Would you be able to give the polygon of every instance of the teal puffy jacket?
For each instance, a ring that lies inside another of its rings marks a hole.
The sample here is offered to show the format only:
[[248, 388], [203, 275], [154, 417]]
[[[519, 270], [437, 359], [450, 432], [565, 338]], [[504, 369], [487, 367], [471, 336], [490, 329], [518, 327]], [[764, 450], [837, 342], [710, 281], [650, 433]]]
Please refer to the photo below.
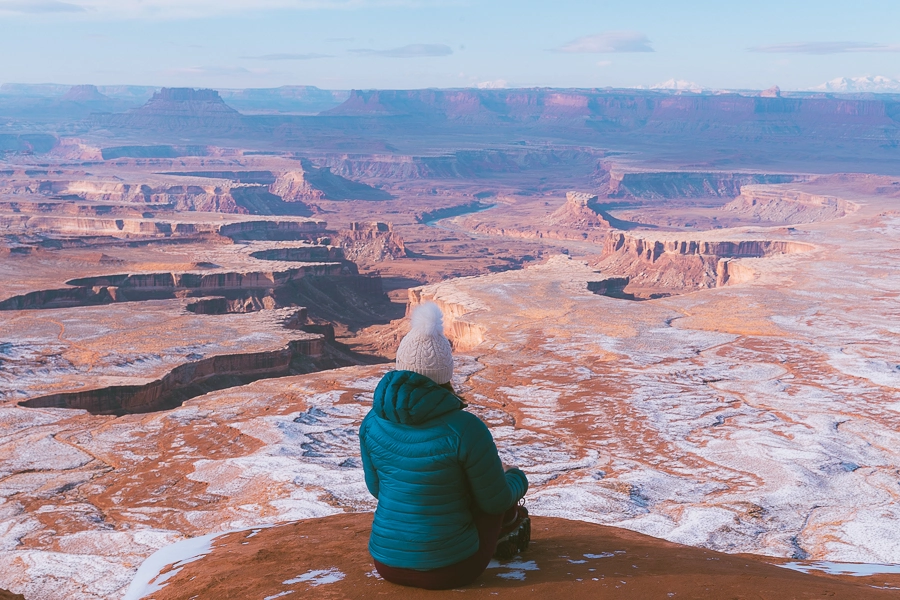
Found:
[[493, 439], [487, 427], [478, 417], [462, 410], [465, 406], [459, 397], [422, 375], [409, 371], [389, 371], [375, 389], [373, 407], [361, 424], [359, 434], [365, 479], [369, 492], [379, 500], [368, 547], [373, 558], [388, 566], [421, 570], [431, 570], [461, 561], [478, 551], [479, 540], [472, 513], [474, 506], [489, 514], [500, 514], [514, 506], [527, 490], [527, 479], [522, 471], [514, 469], [504, 473]]

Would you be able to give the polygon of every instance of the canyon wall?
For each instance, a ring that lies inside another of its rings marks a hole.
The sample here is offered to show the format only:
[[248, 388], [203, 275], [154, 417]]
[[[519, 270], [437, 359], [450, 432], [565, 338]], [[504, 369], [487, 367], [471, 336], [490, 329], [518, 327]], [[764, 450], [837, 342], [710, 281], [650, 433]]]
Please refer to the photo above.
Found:
[[364, 223], [352, 222], [348, 229], [339, 231], [334, 241], [341, 247], [348, 260], [356, 262], [378, 262], [406, 257], [406, 249], [402, 238], [395, 232], [391, 223], [374, 222], [370, 223]]
[[358, 276], [354, 264], [345, 262], [306, 264], [297, 268], [266, 272], [184, 272], [121, 274], [96, 276], [73, 279], [67, 282], [69, 288], [36, 291], [10, 297], [0, 302], [0, 311], [13, 310], [59, 308], [70, 306], [82, 306], [154, 299], [172, 298], [187, 295], [216, 295], [226, 291], [236, 292], [247, 290], [260, 291], [261, 296], [271, 296], [273, 290], [308, 277], [329, 277], [346, 278], [351, 285], [363, 285], [350, 281]]
[[755, 184], [773, 184], [788, 183], [807, 180], [807, 176], [784, 174], [765, 174], [722, 172], [625, 172], [613, 169], [609, 171], [608, 198], [664, 199], [673, 198], [716, 197], [733, 198], [739, 196], [744, 186]]
[[596, 266], [604, 273], [630, 277], [630, 287], [673, 291], [681, 291], [702, 288], [710, 288], [750, 281], [755, 278], [755, 272], [735, 259], [746, 258], [761, 258], [778, 255], [808, 252], [814, 249], [812, 245], [799, 242], [771, 240], [749, 240], [731, 241], [659, 239], [652, 239], [614, 231], [606, 239], [603, 256]]
[[235, 214], [275, 214], [307, 216], [312, 213], [306, 202], [324, 200], [388, 200], [393, 197], [385, 191], [333, 174], [326, 168], [320, 169], [304, 162], [304, 168], [281, 172], [263, 171], [202, 171], [168, 172], [149, 175], [144, 182], [125, 182], [121, 180], [90, 179], [88, 173], [41, 170], [10, 170], [0, 173], [0, 193], [10, 196], [40, 196], [59, 199], [78, 199], [102, 203], [151, 205], [172, 210], [230, 213]]
[[313, 245], [308, 246], [281, 248], [275, 248], [252, 252], [249, 256], [262, 260], [296, 262], [328, 262], [341, 261], [347, 258], [342, 248], [337, 246]]
[[57, 179], [23, 178], [0, 180], [0, 192], [13, 196], [33, 196], [38, 195], [52, 198], [79, 199], [93, 202], [123, 204], [143, 204], [151, 208], [165, 207], [169, 210], [211, 212], [238, 214], [279, 214], [305, 216], [312, 214], [309, 208], [296, 198], [290, 202], [284, 202], [282, 198], [270, 192], [270, 186], [230, 182], [177, 184], [155, 181], [151, 183], [127, 183], [97, 180], [67, 179], [61, 177]]
[[652, 264], [664, 254], [677, 255], [708, 255], [720, 258], [763, 257], [779, 254], [790, 254], [804, 252], [814, 249], [811, 245], [800, 242], [785, 241], [755, 240], [726, 241], [684, 240], [667, 239], [663, 240], [655, 240], [614, 231], [608, 235], [603, 255], [620, 254], [636, 257]]
[[741, 195], [723, 207], [723, 210], [739, 214], [743, 217], [765, 222], [771, 222], [789, 224], [802, 224], [836, 219], [856, 210], [858, 205], [838, 197], [815, 194], [785, 189], [757, 186], [747, 186], [742, 189]]
[[612, 226], [610, 215], [597, 211], [598, 195], [589, 193], [572, 191], [567, 193], [567, 199], [559, 208], [544, 219], [540, 219], [531, 225], [503, 225], [484, 220], [476, 214], [464, 220], [464, 226], [468, 229], [487, 235], [534, 240], [539, 239], [551, 239], [581, 241], [589, 241], [602, 244]]
[[482, 123], [502, 121], [517, 123], [586, 123], [599, 130], [618, 131], [639, 129], [648, 133], [673, 134], [689, 132], [722, 134], [728, 132], [743, 137], [762, 134], [794, 136], [810, 128], [815, 135], [852, 126], [874, 130], [881, 128], [880, 137], [895, 134], [900, 122], [900, 103], [892, 98], [849, 99], [825, 96], [785, 97], [764, 97], [734, 93], [700, 94], [673, 94], [662, 91], [577, 89], [567, 90], [527, 89], [484, 90], [467, 89], [463, 90], [404, 90], [354, 91], [343, 104], [322, 114], [333, 116], [385, 116], [439, 119], [458, 123]]
[[78, 213], [78, 209], [66, 210], [66, 204], [47, 204], [45, 208], [39, 204], [26, 207], [31, 213], [0, 214], [0, 230], [11, 232], [38, 232], [68, 234], [97, 235], [120, 237], [170, 237], [219, 236], [236, 240], [313, 240], [325, 234], [327, 225], [324, 221], [309, 220], [285, 221], [266, 220], [242, 221], [223, 224], [212, 221], [186, 222], [152, 218], [85, 216], [55, 216], [69, 212]]
[[169, 409], [179, 406], [187, 399], [213, 390], [236, 385], [244, 385], [258, 379], [289, 375], [292, 371], [292, 362], [301, 357], [321, 357], [325, 350], [324, 336], [308, 334], [301, 339], [291, 341], [286, 347], [275, 351], [214, 356], [178, 366], [162, 378], [140, 386], [115, 386], [93, 390], [47, 395], [20, 402], [20, 406], [31, 408], [61, 408], [86, 410], [93, 414], [119, 415], [152, 412]]
[[319, 161], [337, 174], [352, 178], [398, 179], [402, 180], [421, 179], [465, 179], [492, 174], [515, 173], [561, 166], [567, 167], [580, 166], [589, 169], [595, 166], [597, 160], [605, 154], [600, 150], [569, 148], [547, 148], [543, 149], [501, 150], [461, 150], [446, 155], [426, 156], [379, 154], [368, 155], [356, 154], [329, 154]]
[[433, 302], [440, 307], [444, 317], [444, 331], [456, 351], [463, 352], [470, 350], [485, 341], [485, 331], [484, 327], [469, 321], [464, 318], [467, 313], [478, 309], [478, 305], [468, 302], [461, 298], [457, 301], [440, 297], [436, 286], [426, 286], [422, 287], [409, 289], [409, 301], [407, 309], [408, 316], [417, 306], [426, 302]]
[[467, 214], [480, 212], [491, 208], [495, 206], [494, 204], [487, 204], [478, 200], [453, 206], [436, 209], [419, 213], [415, 216], [418, 223], [429, 224], [439, 220]]

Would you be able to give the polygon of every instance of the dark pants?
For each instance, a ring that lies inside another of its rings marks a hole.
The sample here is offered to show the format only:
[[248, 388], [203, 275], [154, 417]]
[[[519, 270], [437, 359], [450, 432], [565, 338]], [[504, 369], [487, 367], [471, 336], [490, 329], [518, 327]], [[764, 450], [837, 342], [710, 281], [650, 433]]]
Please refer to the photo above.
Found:
[[441, 568], [426, 571], [386, 566], [375, 559], [374, 564], [379, 574], [386, 580], [395, 584], [432, 590], [450, 589], [465, 586], [477, 579], [485, 570], [494, 554], [501, 529], [503, 525], [516, 517], [518, 507], [514, 506], [504, 514], [492, 515], [475, 511], [474, 518], [479, 537], [479, 549], [471, 556], [461, 561]]

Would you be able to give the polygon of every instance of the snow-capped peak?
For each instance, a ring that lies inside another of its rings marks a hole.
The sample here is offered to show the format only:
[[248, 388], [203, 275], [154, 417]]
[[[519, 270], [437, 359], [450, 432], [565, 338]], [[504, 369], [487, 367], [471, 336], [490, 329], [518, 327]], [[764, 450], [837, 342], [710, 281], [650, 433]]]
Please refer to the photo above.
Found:
[[900, 81], [881, 76], [866, 76], [862, 77], [844, 77], [836, 78], [812, 89], [818, 91], [853, 93], [900, 93]]
[[655, 84], [650, 86], [650, 89], [687, 91], [698, 92], [704, 91], [702, 87], [696, 83], [684, 80], [677, 80], [673, 78], [661, 83]]

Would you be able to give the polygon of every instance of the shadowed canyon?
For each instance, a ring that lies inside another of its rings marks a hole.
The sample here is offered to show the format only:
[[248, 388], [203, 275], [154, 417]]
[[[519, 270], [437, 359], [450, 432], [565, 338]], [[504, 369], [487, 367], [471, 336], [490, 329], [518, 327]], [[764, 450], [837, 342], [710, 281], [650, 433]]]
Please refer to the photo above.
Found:
[[368, 597], [390, 592], [364, 550], [375, 502], [364, 487], [357, 432], [380, 376], [390, 368], [413, 307], [430, 300], [440, 305], [457, 360], [453, 386], [491, 429], [504, 462], [521, 466], [531, 481], [526, 503], [536, 523], [533, 548], [511, 561], [493, 563], [467, 595], [563, 593], [575, 598], [614, 597], [892, 597], [900, 587], [900, 163], [900, 97], [891, 95], [708, 93], [586, 89], [331, 91], [303, 88], [229, 91], [78, 86], [52, 93], [38, 86], [0, 87], [0, 348], [0, 587], [30, 600], [139, 598]]

